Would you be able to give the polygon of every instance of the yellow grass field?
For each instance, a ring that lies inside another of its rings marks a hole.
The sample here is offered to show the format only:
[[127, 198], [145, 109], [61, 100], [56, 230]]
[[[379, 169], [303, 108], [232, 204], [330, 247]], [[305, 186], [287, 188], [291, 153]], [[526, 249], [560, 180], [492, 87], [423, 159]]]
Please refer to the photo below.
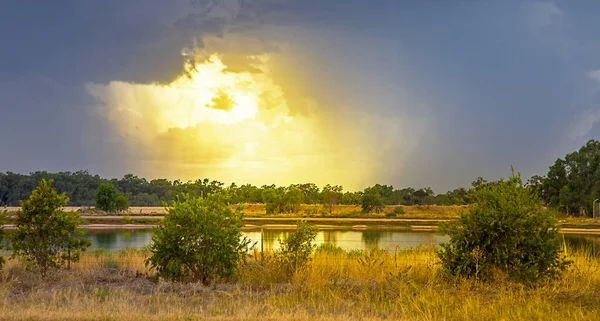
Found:
[[[303, 204], [297, 213], [289, 214], [285, 214], [269, 215], [269, 217], [296, 217], [300, 216], [309, 217], [320, 217], [324, 216], [335, 217], [350, 217], [357, 216], [380, 217], [385, 217], [385, 214], [392, 212], [399, 207], [403, 208], [405, 214], [398, 215], [398, 217], [407, 218], [452, 218], [457, 217], [458, 213], [466, 208], [466, 206], [386, 206], [382, 213], [377, 213], [365, 214], [361, 213], [361, 207], [357, 205], [335, 205], [331, 214], [321, 204]], [[164, 207], [130, 207], [128, 211], [117, 214], [131, 216], [142, 215], [146, 216], [151, 215], [164, 215], [166, 211]], [[242, 204], [244, 214], [249, 217], [266, 215], [265, 204]], [[106, 215], [106, 213], [94, 211], [88, 207], [67, 207], [66, 211], [79, 211], [84, 215]], [[19, 211], [20, 207], [6, 207], [9, 212]], [[232, 205], [231, 208], [236, 208], [240, 205]]]
[[257, 254], [241, 265], [237, 281], [206, 287], [199, 284], [183, 284], [160, 281], [155, 283], [146, 277], [153, 272], [146, 269], [144, 259], [148, 253], [141, 251], [124, 251], [116, 253], [99, 252], [86, 254], [81, 262], [73, 264], [71, 271], [55, 271], [44, 280], [34, 272], [26, 271], [19, 262], [9, 261], [4, 271], [0, 273], [0, 319], [5, 320], [288, 320], [568, 320], [600, 320], [600, 261], [584, 253], [576, 253], [570, 256], [575, 262], [561, 280], [542, 284], [535, 288], [528, 288], [505, 279], [500, 275], [490, 283], [464, 279], [449, 280], [442, 277], [436, 256], [431, 249], [417, 249], [395, 253], [349, 253], [332, 249], [315, 253], [310, 265], [290, 278], [282, 279], [268, 254], [263, 259]]

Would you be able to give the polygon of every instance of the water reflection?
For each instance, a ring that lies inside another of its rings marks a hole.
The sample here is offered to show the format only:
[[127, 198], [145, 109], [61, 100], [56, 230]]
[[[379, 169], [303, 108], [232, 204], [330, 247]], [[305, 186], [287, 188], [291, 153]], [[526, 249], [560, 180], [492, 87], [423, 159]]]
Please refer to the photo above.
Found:
[[[369, 230], [360, 231], [354, 230], [320, 230], [317, 235], [315, 244], [330, 243], [336, 245], [346, 250], [368, 250], [374, 247], [391, 251], [399, 249], [413, 248], [419, 246], [437, 246], [441, 243], [449, 240], [448, 236], [441, 236], [429, 231]], [[87, 230], [85, 236], [91, 239], [93, 249], [117, 250], [125, 248], [143, 248], [152, 242], [152, 230]], [[245, 231], [244, 235], [259, 249], [268, 250], [277, 250], [280, 246], [279, 241], [288, 237], [290, 230], [262, 229]], [[596, 256], [600, 256], [600, 235], [581, 235], [565, 234], [564, 239], [571, 250], [585, 250]]]
[[[323, 230], [318, 232], [314, 244], [330, 243], [338, 246], [346, 250], [367, 250], [375, 247], [390, 250], [409, 248], [421, 245], [426, 246], [434, 246], [447, 240], [447, 236], [440, 236], [430, 232], [422, 232], [374, 230], [357, 231], [348, 230]], [[93, 249], [117, 250], [124, 248], [143, 248], [151, 242], [152, 230], [86, 230], [85, 237], [91, 238]], [[245, 231], [244, 235], [259, 249], [268, 250], [277, 250], [280, 246], [279, 241], [288, 238], [290, 230], [280, 230], [266, 229], [262, 230]]]

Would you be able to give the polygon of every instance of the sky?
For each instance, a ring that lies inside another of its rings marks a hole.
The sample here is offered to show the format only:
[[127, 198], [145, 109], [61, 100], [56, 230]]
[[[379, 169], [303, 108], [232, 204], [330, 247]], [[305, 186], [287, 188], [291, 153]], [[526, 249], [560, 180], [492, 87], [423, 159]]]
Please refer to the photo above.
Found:
[[236, 0], [179, 0], [37, 1], [0, 1], [0, 170], [17, 172], [86, 170], [104, 177], [121, 177], [129, 172], [142, 177], [190, 180], [206, 177], [226, 182], [283, 185], [308, 182], [340, 184], [350, 191], [378, 183], [404, 187], [432, 187], [436, 193], [468, 185], [479, 176], [492, 180], [509, 175], [511, 165], [525, 177], [546, 173], [549, 165], [600, 134], [600, 18], [600, 1], [558, 1]]

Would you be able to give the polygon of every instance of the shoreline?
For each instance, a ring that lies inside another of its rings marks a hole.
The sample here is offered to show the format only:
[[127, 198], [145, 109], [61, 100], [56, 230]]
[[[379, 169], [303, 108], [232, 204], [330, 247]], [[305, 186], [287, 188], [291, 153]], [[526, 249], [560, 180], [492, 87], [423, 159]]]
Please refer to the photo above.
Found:
[[[428, 232], [437, 232], [440, 228], [435, 225], [398, 225], [394, 226], [384, 225], [346, 225], [314, 224], [320, 230], [353, 230], [357, 231], [366, 230], [389, 230], [391, 229], [400, 231], [403, 230], [409, 232], [423, 231]], [[89, 230], [149, 230], [157, 226], [156, 224], [83, 224], [78, 228]], [[259, 225], [247, 224], [241, 229], [244, 231], [254, 231], [263, 229], [270, 230], [292, 230], [296, 228], [296, 224], [269, 224]], [[600, 227], [588, 228], [565, 227], [558, 230], [562, 234], [587, 234], [600, 235]], [[7, 230], [14, 230], [16, 225], [10, 224], [6, 224], [1, 226]]]

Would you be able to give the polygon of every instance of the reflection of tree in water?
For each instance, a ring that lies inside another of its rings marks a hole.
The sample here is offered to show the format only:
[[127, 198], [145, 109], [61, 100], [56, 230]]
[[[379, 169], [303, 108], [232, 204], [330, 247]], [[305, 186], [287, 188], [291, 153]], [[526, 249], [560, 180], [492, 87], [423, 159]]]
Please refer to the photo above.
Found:
[[568, 248], [573, 251], [584, 251], [589, 253], [595, 256], [600, 256], [600, 237], [595, 235], [594, 236], [586, 235], [563, 235]]
[[95, 233], [90, 235], [91, 238], [96, 241], [97, 245], [99, 248], [108, 249], [112, 249], [113, 247], [117, 242], [117, 233], [111, 231], [109, 232], [103, 232]]
[[323, 239], [324, 243], [330, 243], [336, 245], [338, 245], [338, 238], [339, 232], [337, 231], [328, 231], [326, 230], [322, 232], [323, 234]]
[[[273, 249], [277, 246], [279, 245], [279, 239], [283, 240], [287, 238], [289, 234], [289, 232], [287, 231], [269, 230], [263, 230], [262, 235], [263, 249], [265, 250], [269, 250]], [[260, 250], [260, 243], [256, 245]]]
[[375, 247], [379, 248], [379, 244], [382, 234], [380, 231], [372, 231], [366, 230], [362, 233], [361, 237], [366, 249], [370, 249]]
[[136, 233], [129, 230], [123, 230], [125, 231], [121, 232], [121, 237], [125, 240], [126, 240], [132, 237], [133, 236], [131, 235]]

